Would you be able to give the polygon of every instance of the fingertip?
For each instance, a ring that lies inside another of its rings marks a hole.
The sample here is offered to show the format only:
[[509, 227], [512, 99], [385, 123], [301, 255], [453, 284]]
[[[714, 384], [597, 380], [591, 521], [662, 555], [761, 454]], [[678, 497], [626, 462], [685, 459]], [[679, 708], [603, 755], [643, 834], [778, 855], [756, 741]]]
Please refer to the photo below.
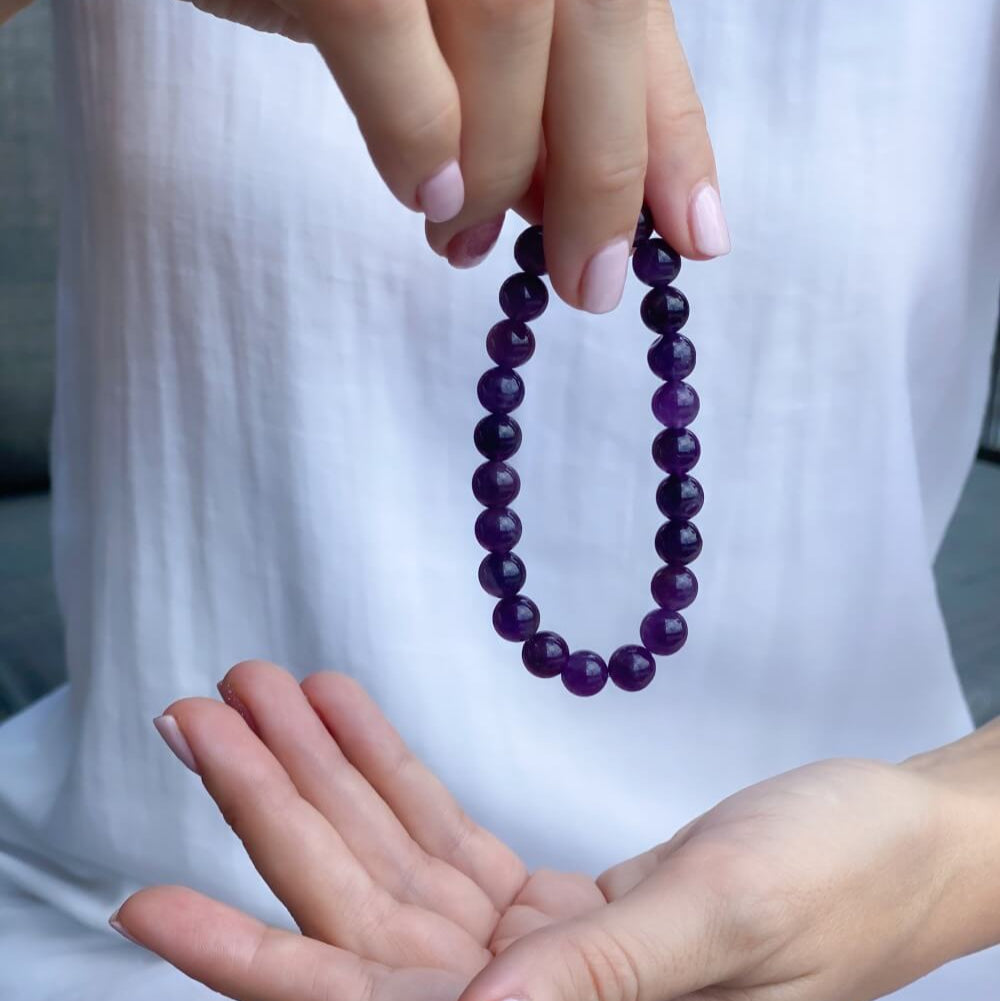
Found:
[[731, 240], [728, 226], [718, 189], [711, 181], [705, 180], [698, 183], [691, 192], [688, 204], [688, 224], [693, 250], [707, 260], [726, 255], [731, 251]]

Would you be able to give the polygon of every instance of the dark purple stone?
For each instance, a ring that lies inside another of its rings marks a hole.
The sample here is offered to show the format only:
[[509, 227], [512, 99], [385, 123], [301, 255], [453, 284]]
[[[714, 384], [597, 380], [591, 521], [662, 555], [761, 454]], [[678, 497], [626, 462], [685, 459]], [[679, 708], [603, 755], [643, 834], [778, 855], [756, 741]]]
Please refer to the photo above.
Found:
[[486, 507], [504, 507], [510, 504], [518, 495], [520, 488], [520, 478], [515, 468], [499, 461], [488, 461], [479, 466], [473, 474], [472, 488], [475, 498]]
[[522, 651], [522, 661], [527, 670], [533, 675], [540, 678], [550, 678], [562, 674], [569, 657], [568, 646], [564, 639], [556, 633], [548, 631], [542, 631], [536, 633], [523, 644]]
[[543, 313], [548, 303], [548, 291], [544, 282], [537, 276], [525, 273], [517, 273], [505, 280], [500, 289], [499, 296], [500, 305], [505, 315], [511, 319], [525, 322], [535, 319]]
[[490, 414], [477, 423], [474, 433], [474, 442], [477, 449], [485, 458], [495, 460], [505, 460], [517, 452], [520, 446], [522, 437], [520, 428], [515, 419], [503, 414]]
[[654, 224], [652, 214], [648, 206], [644, 204], [641, 209], [638, 219], [634, 238], [633, 245], [637, 245], [649, 239], [652, 235], [654, 231]]
[[506, 319], [495, 324], [489, 331], [486, 341], [486, 348], [490, 358], [499, 366], [515, 368], [527, 362], [533, 355], [535, 348], [535, 340], [532, 330], [523, 322]]
[[477, 518], [475, 524], [475, 537], [482, 547], [495, 554], [508, 552], [519, 542], [522, 532], [522, 526], [519, 518], [514, 510], [507, 508], [486, 508]]
[[608, 677], [608, 669], [602, 658], [593, 651], [579, 650], [570, 655], [562, 672], [562, 683], [572, 694], [585, 697], [595, 695], [604, 688]]
[[543, 228], [536, 224], [523, 231], [516, 240], [514, 248], [514, 257], [517, 264], [523, 271], [536, 276], [545, 275], [546, 269], [543, 241]]
[[530, 637], [537, 631], [540, 619], [540, 613], [534, 602], [522, 595], [501, 599], [494, 608], [493, 615], [494, 628], [501, 637], [510, 641], [523, 641]]
[[608, 661], [608, 669], [611, 680], [621, 689], [631, 692], [639, 691], [646, 687], [653, 679], [656, 669], [654, 658], [646, 648], [638, 645], [624, 645], [613, 652]]
[[687, 472], [697, 464], [701, 453], [700, 443], [696, 435], [688, 429], [667, 429], [657, 434], [652, 446], [652, 455], [655, 463], [663, 471], [674, 474], [682, 474]]
[[667, 428], [683, 428], [693, 422], [697, 416], [700, 408], [700, 402], [697, 392], [688, 383], [672, 381], [662, 384], [652, 397], [652, 411], [657, 420]]
[[484, 372], [477, 385], [477, 395], [482, 406], [492, 413], [507, 413], [515, 409], [522, 403], [524, 396], [524, 384], [520, 377], [512, 368], [496, 367]]
[[656, 552], [665, 563], [682, 564], [686, 565], [698, 557], [702, 549], [702, 540], [698, 529], [692, 522], [681, 520], [666, 521], [657, 531], [654, 543]]
[[656, 492], [656, 503], [661, 513], [667, 518], [688, 520], [696, 516], [702, 508], [704, 501], [704, 491], [698, 480], [693, 477], [685, 475], [671, 475], [661, 481]]
[[523, 586], [526, 578], [526, 569], [523, 562], [512, 552], [491, 552], [481, 562], [478, 572], [478, 578], [481, 585], [486, 592], [498, 598], [514, 596]]
[[670, 655], [677, 652], [684, 644], [687, 638], [687, 623], [678, 612], [659, 608], [645, 615], [640, 626], [640, 634], [643, 645], [655, 655]]
[[633, 270], [637, 278], [645, 284], [655, 287], [669, 285], [681, 271], [681, 256], [663, 240], [655, 237], [637, 245], [632, 260]]
[[651, 289], [641, 302], [640, 313], [641, 317], [646, 326], [658, 334], [664, 334], [676, 332], [684, 326], [689, 316], [689, 305], [685, 296], [677, 289], [670, 286]]
[[651, 581], [651, 592], [655, 602], [662, 608], [674, 611], [682, 610], [692, 604], [698, 593], [698, 580], [689, 567], [681, 565], [666, 565], [657, 570]]
[[667, 381], [678, 381], [687, 378], [695, 368], [696, 352], [693, 344], [684, 334], [676, 333], [659, 337], [648, 350], [647, 359], [650, 370], [660, 378]]

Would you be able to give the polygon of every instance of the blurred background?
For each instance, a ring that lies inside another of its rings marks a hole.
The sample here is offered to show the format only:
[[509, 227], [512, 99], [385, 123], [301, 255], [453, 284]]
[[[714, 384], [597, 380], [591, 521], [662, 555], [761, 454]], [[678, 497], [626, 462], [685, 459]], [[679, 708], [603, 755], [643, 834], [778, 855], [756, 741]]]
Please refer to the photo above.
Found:
[[[23, 707], [63, 681], [62, 633], [51, 573], [47, 452], [52, 396], [56, 255], [57, 200], [49, 4], [40, 0], [0, 31], [0, 720]], [[938, 589], [959, 673], [973, 714], [980, 723], [1000, 713], [1000, 381], [997, 376], [999, 355], [994, 356], [990, 410], [984, 417], [982, 448], [936, 563]]]

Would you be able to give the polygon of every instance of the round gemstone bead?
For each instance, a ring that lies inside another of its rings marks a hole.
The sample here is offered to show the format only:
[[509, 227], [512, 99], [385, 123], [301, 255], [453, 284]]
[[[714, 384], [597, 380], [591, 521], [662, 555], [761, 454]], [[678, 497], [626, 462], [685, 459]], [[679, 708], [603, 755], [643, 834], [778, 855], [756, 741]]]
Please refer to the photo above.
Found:
[[669, 381], [678, 381], [687, 378], [695, 368], [696, 352], [693, 343], [683, 334], [675, 333], [659, 337], [648, 350], [647, 359], [650, 370], [661, 379]]
[[655, 675], [656, 665], [653, 657], [647, 649], [638, 645], [624, 645], [613, 652], [608, 661], [608, 669], [611, 680], [621, 689], [631, 692], [640, 691], [650, 683]]
[[643, 205], [638, 218], [633, 244], [637, 245], [647, 240], [652, 236], [654, 231], [653, 220], [651, 212], [647, 205]]
[[702, 508], [704, 501], [704, 491], [698, 480], [693, 477], [685, 475], [671, 475], [661, 481], [656, 493], [656, 502], [660, 511], [665, 517], [673, 519], [690, 519], [696, 516]]
[[482, 407], [493, 413], [507, 413], [515, 409], [522, 403], [524, 396], [524, 385], [519, 375], [511, 368], [497, 367], [487, 370], [480, 378], [477, 388], [477, 394]]
[[608, 669], [602, 658], [593, 651], [582, 650], [571, 653], [562, 672], [562, 683], [572, 694], [585, 697], [595, 695], [604, 688], [608, 677]]
[[701, 452], [700, 443], [696, 435], [688, 429], [667, 429], [657, 434], [652, 446], [652, 455], [655, 463], [662, 471], [674, 474], [682, 474], [687, 472], [697, 464]]
[[486, 459], [505, 460], [517, 452], [521, 443], [521, 430], [515, 419], [503, 414], [490, 414], [477, 423], [474, 433], [474, 442], [477, 449]]
[[537, 276], [525, 273], [517, 273], [505, 280], [500, 289], [499, 296], [500, 305], [507, 318], [524, 322], [535, 319], [543, 313], [548, 303], [548, 291], [543, 281]]
[[520, 488], [520, 480], [517, 471], [506, 463], [498, 461], [488, 461], [477, 468], [472, 477], [472, 489], [476, 500], [487, 507], [504, 507], [510, 504], [518, 495]]
[[523, 644], [522, 651], [522, 662], [529, 672], [538, 678], [550, 678], [561, 674], [565, 667], [569, 657], [568, 645], [564, 639], [556, 633], [548, 631], [542, 631], [536, 633]]
[[522, 595], [501, 599], [494, 608], [493, 615], [494, 628], [501, 637], [510, 641], [523, 641], [530, 637], [537, 631], [540, 619], [540, 613], [534, 602]]
[[694, 561], [702, 551], [702, 540], [698, 529], [692, 522], [680, 520], [666, 521], [657, 531], [654, 544], [657, 553], [665, 563], [686, 564]]
[[492, 553], [507, 553], [521, 540], [522, 526], [518, 515], [511, 508], [486, 508], [477, 518], [475, 524], [475, 536], [480, 545]]
[[645, 241], [636, 247], [632, 260], [633, 270], [637, 278], [645, 284], [655, 287], [669, 285], [677, 276], [681, 269], [681, 256], [659, 237]]
[[535, 348], [535, 340], [532, 330], [523, 322], [506, 319], [495, 324], [489, 331], [486, 341], [486, 348], [490, 358], [499, 366], [515, 368], [527, 362], [533, 355]]
[[526, 569], [521, 559], [511, 552], [491, 552], [481, 562], [478, 572], [478, 578], [483, 590], [497, 598], [513, 596], [523, 587], [526, 577]]
[[541, 226], [535, 225], [523, 231], [516, 240], [514, 248], [514, 257], [517, 264], [523, 271], [536, 276], [545, 275], [546, 269], [543, 241], [543, 231]]
[[697, 416], [700, 408], [700, 400], [695, 389], [685, 382], [672, 381], [662, 384], [652, 397], [652, 411], [657, 420], [667, 428], [683, 428], [693, 422]]
[[689, 318], [689, 305], [685, 295], [671, 285], [652, 289], [643, 299], [640, 308], [640, 314], [643, 321], [648, 328], [659, 334], [673, 333], [681, 329]]
[[640, 635], [643, 645], [655, 655], [669, 655], [677, 652], [684, 644], [687, 638], [687, 623], [678, 612], [659, 608], [645, 615], [640, 626]]
[[654, 601], [662, 608], [674, 611], [682, 610], [692, 604], [698, 594], [698, 581], [693, 572], [686, 566], [669, 564], [657, 570], [652, 579], [650, 588]]

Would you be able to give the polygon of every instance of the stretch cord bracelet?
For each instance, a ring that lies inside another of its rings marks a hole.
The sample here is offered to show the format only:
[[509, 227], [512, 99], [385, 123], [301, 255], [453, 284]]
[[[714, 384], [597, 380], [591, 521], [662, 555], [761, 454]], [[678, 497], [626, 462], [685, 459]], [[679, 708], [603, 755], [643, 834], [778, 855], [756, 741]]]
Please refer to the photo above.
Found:
[[655, 535], [655, 550], [664, 563], [652, 577], [651, 590], [657, 608], [645, 615], [639, 627], [640, 644], [623, 644], [606, 661], [592, 650], [571, 651], [561, 634], [539, 630], [540, 612], [533, 600], [520, 593], [526, 578], [525, 564], [513, 551], [523, 532], [519, 516], [509, 507], [520, 491], [519, 473], [507, 462], [521, 446], [521, 428], [511, 414], [524, 400], [524, 384], [516, 369], [532, 357], [536, 341], [527, 323], [544, 313], [550, 296], [541, 276], [546, 273], [541, 226], [528, 227], [517, 239], [513, 254], [521, 271], [509, 277], [500, 287], [499, 303], [507, 318], [494, 325], [487, 334], [486, 349], [495, 366], [481, 376], [477, 389], [479, 401], [489, 413], [476, 425], [473, 442], [487, 461], [477, 468], [472, 479], [473, 494], [485, 508], [475, 522], [475, 537], [488, 552], [479, 567], [478, 578], [485, 592], [499, 599], [493, 611], [493, 625], [501, 638], [522, 643], [522, 661], [529, 672], [542, 679], [560, 676], [565, 687], [576, 696], [593, 696], [604, 688], [608, 678], [625, 691], [640, 691], [652, 681], [656, 670], [654, 655], [673, 655], [685, 644], [688, 628], [680, 611], [690, 605], [698, 594], [698, 581], [688, 566], [702, 550], [702, 537], [691, 519], [700, 511], [705, 497], [700, 483], [688, 474], [700, 458], [700, 442], [688, 428], [699, 412], [699, 395], [685, 380], [695, 367], [696, 353], [692, 342], [680, 332], [690, 313], [686, 297], [671, 285], [681, 269], [680, 256], [663, 240], [653, 236], [653, 219], [645, 206], [639, 217], [631, 265], [637, 277], [651, 288], [641, 303], [640, 316], [647, 327], [659, 335], [647, 352], [649, 367], [663, 382], [652, 397], [652, 413], [664, 427], [651, 445], [654, 463], [667, 474], [656, 491], [656, 504], [666, 519]]

